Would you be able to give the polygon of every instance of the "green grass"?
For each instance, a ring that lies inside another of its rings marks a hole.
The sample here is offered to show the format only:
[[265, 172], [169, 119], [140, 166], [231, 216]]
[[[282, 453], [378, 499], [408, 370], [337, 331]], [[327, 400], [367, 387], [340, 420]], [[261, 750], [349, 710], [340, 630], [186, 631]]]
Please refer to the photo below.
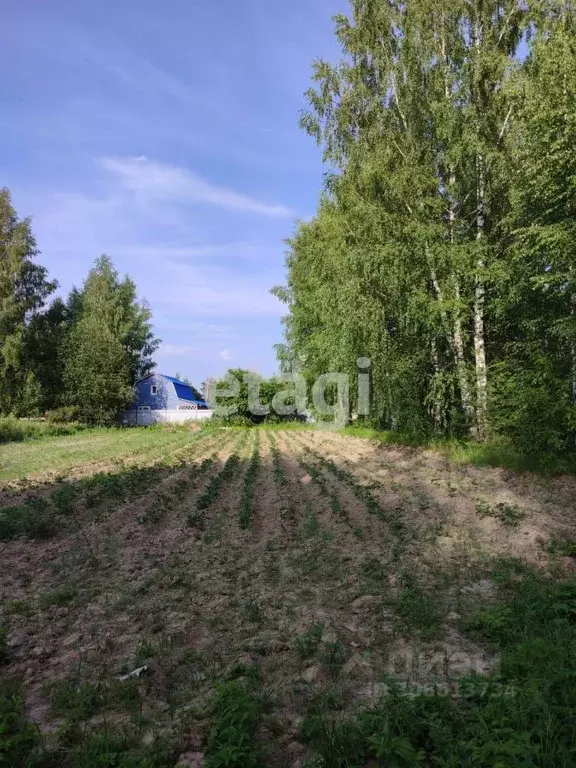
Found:
[[263, 705], [257, 689], [258, 682], [256, 676], [252, 675], [242, 679], [234, 679], [218, 684], [212, 704], [212, 723], [205, 749], [205, 768], [258, 768], [261, 764], [261, 750], [255, 738], [256, 730], [262, 715]]
[[517, 507], [503, 502], [492, 505], [486, 502], [478, 502], [476, 508], [479, 518], [492, 517], [500, 521], [503, 526], [511, 528], [517, 528], [521, 520], [526, 517], [526, 513], [521, 510]]
[[63, 606], [73, 601], [77, 596], [77, 590], [75, 586], [71, 584], [65, 584], [54, 590], [49, 592], [46, 592], [39, 596], [38, 603], [41, 608], [47, 608], [51, 606]]
[[197, 433], [181, 430], [142, 428], [93, 428], [74, 435], [46, 438], [40, 441], [34, 441], [12, 444], [0, 445], [0, 481], [11, 480], [46, 472], [65, 474], [71, 468], [91, 461], [98, 462], [114, 459], [131, 454], [149, 459], [160, 458], [168, 451], [186, 445]]
[[256, 440], [251, 458], [244, 476], [244, 482], [240, 509], [239, 512], [239, 526], [243, 529], [248, 529], [251, 523], [253, 511], [252, 509], [253, 503], [255, 480], [260, 464], [259, 444]]
[[398, 628], [401, 632], [420, 637], [428, 641], [440, 632], [442, 620], [438, 606], [433, 597], [422, 590], [417, 584], [408, 581], [402, 584], [396, 597], [390, 601], [390, 605], [394, 612]]
[[324, 768], [362, 768], [371, 760], [387, 766], [436, 765], [475, 768], [522, 768], [568, 768], [576, 763], [576, 580], [556, 582], [517, 562], [501, 562], [492, 575], [499, 588], [499, 598], [463, 618], [461, 629], [469, 636], [501, 656], [499, 668], [487, 678], [472, 674], [459, 680], [456, 698], [443, 692], [411, 690], [410, 695], [392, 683], [388, 695], [375, 707], [342, 717], [327, 710], [313, 712], [303, 721], [301, 734], [311, 753], [313, 765]]
[[314, 623], [305, 632], [297, 637], [295, 641], [295, 649], [298, 655], [302, 659], [306, 659], [312, 657], [317, 651], [322, 641], [323, 633], [324, 629], [322, 624]]
[[33, 765], [40, 743], [40, 735], [36, 726], [25, 718], [25, 704], [24, 699], [17, 690], [13, 690], [6, 686], [0, 693], [0, 765], [15, 768], [22, 768]]
[[428, 448], [438, 452], [457, 464], [471, 464], [477, 466], [491, 466], [504, 468], [516, 471], [531, 471], [547, 475], [564, 473], [576, 475], [576, 456], [567, 454], [562, 456], [544, 455], [527, 456], [520, 453], [504, 440], [499, 440], [481, 444], [472, 441], [451, 439], [439, 440], [391, 431], [377, 430], [372, 428], [352, 425], [340, 430], [342, 434], [374, 440], [389, 445], [401, 445]]
[[54, 436], [61, 436], [74, 434], [87, 428], [83, 425], [78, 423], [56, 424], [45, 421], [35, 420], [25, 420], [9, 416], [10, 417], [0, 417], [0, 444], [5, 443], [20, 442], [30, 440], [36, 440]]

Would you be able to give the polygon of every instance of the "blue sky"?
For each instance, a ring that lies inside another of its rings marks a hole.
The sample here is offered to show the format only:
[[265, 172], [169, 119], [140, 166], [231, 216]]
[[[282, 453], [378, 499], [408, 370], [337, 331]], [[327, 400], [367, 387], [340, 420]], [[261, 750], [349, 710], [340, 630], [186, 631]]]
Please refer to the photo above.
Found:
[[30, 215], [41, 252], [40, 260], [60, 282], [62, 292], [81, 282], [97, 255], [107, 252], [122, 273], [129, 272], [152, 307], [156, 333], [164, 340], [157, 357], [160, 372], [189, 374], [196, 383], [235, 364], [270, 374], [277, 368], [272, 345], [281, 339], [282, 305], [267, 291], [284, 277], [284, 238], [292, 233], [295, 220], [313, 215], [323, 174], [319, 147], [297, 127], [314, 57], [337, 58], [331, 15], [346, 9], [345, 0], [202, 0], [114, 0], [86, 3], [75, 0], [8, 0], [3, 4], [0, 44], [2, 80], [0, 131], [1, 185], [10, 187], [19, 216]]

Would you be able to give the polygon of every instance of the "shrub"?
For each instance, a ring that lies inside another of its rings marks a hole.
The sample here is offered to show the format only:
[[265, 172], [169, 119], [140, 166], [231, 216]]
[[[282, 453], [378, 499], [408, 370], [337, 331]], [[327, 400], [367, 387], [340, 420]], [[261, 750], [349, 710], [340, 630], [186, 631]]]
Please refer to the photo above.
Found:
[[11, 416], [0, 418], [0, 444], [56, 436], [70, 435], [85, 428], [84, 425], [76, 422], [67, 423], [54, 421], [33, 421], [21, 420]]
[[22, 441], [31, 437], [36, 437], [39, 430], [38, 425], [34, 422], [26, 422], [11, 416], [9, 417], [0, 418], [0, 443], [17, 442]]
[[24, 713], [24, 698], [13, 691], [0, 692], [0, 765], [15, 768], [21, 768], [37, 764], [32, 758], [40, 742], [40, 736], [38, 730], [34, 724], [26, 719]]
[[0, 540], [7, 540], [22, 536], [27, 536], [31, 538], [47, 538], [54, 534], [56, 529], [56, 515], [44, 498], [34, 498], [28, 500], [23, 506], [4, 507], [0, 512]]
[[62, 406], [64, 407], [57, 408], [47, 412], [46, 417], [47, 421], [52, 424], [62, 424], [76, 422], [80, 421], [80, 409], [76, 406]]

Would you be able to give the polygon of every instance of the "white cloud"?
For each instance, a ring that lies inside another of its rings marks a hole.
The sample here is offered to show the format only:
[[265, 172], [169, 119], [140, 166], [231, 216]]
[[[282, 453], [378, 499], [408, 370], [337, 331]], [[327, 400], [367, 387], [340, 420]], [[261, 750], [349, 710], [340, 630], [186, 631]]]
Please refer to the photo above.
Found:
[[264, 269], [250, 274], [239, 273], [214, 264], [204, 266], [200, 270], [196, 265], [175, 261], [163, 260], [156, 262], [148, 262], [146, 270], [140, 275], [138, 283], [142, 293], [150, 298], [154, 312], [156, 307], [163, 312], [174, 314], [190, 313], [198, 318], [215, 317], [281, 317], [285, 312], [285, 308], [280, 301], [269, 293], [269, 287], [275, 283], [275, 276]]
[[230, 351], [226, 349], [220, 351], [218, 356], [221, 360], [226, 361], [230, 361], [234, 358], [233, 357]]
[[172, 344], [166, 343], [168, 344], [161, 344], [161, 345], [158, 351], [161, 355], [183, 357], [194, 354], [198, 350], [192, 346], [183, 346]]
[[271, 217], [286, 217], [291, 215], [291, 211], [283, 205], [265, 203], [231, 189], [214, 185], [192, 172], [184, 168], [152, 161], [143, 156], [122, 158], [106, 157], [100, 160], [104, 168], [119, 177], [124, 187], [145, 199], [169, 202], [198, 203], [210, 205], [236, 212], [256, 214]]

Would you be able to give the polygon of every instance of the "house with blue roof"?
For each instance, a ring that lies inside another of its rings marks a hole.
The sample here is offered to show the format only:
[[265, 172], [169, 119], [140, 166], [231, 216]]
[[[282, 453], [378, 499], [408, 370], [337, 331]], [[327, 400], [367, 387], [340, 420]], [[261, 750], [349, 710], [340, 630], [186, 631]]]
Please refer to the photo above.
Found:
[[134, 386], [135, 397], [131, 410], [124, 413], [123, 419], [124, 423], [139, 424], [149, 424], [161, 421], [176, 421], [199, 420], [208, 418], [213, 414], [200, 394], [193, 386], [173, 377], [157, 373], [153, 373], [136, 382]]

